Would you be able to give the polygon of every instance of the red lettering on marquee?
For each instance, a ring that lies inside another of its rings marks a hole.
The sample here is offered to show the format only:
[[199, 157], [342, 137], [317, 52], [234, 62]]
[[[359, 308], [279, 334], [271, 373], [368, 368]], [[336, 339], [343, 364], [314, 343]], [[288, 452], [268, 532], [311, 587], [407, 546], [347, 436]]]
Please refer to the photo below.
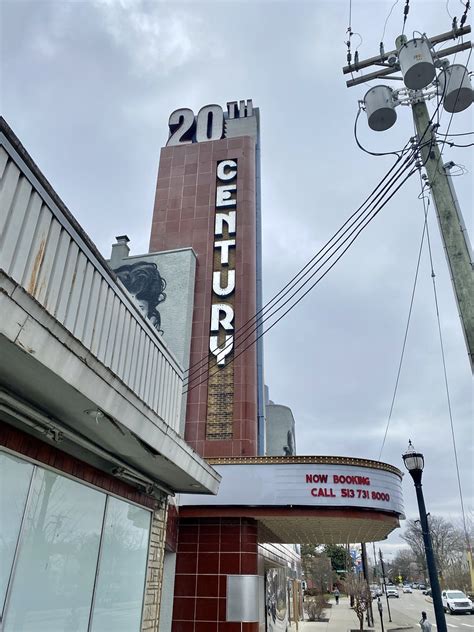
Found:
[[[370, 500], [390, 502], [390, 493], [364, 489], [342, 488], [337, 491], [337, 495], [333, 488], [321, 487], [314, 487], [309, 491], [313, 497], [335, 498], [337, 496], [350, 499], [355, 498], [363, 500]], [[354, 475], [332, 474], [333, 483], [337, 485], [359, 485], [370, 486], [371, 484], [369, 476]], [[328, 484], [328, 474], [313, 474], [307, 473], [305, 476], [307, 484]]]
[[327, 483], [328, 479], [328, 475], [326, 474], [306, 474], [306, 483]]
[[335, 498], [336, 496], [332, 488], [312, 488], [311, 491], [311, 495], [315, 497], [328, 497]]
[[[369, 476], [353, 475], [334, 474], [332, 478], [334, 484], [347, 485], [363, 485], [370, 486], [371, 484]], [[319, 483], [328, 483], [328, 474], [312, 474], [308, 473], [305, 475], [306, 479], [306, 483], [312, 484]]]
[[370, 485], [370, 478], [365, 476], [353, 475], [338, 475], [333, 475], [333, 480], [334, 484], [357, 485]]

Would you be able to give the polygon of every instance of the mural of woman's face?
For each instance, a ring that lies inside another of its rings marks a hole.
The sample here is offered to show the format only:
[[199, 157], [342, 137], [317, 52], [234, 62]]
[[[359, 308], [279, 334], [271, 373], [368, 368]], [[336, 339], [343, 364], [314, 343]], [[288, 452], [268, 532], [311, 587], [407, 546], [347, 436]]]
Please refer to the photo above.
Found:
[[149, 317], [149, 301], [143, 299], [139, 299], [135, 297], [139, 306], [140, 310], [143, 314], [150, 322], [153, 326], [159, 329], [160, 325], [160, 321], [158, 316], [152, 313]]
[[147, 300], [141, 299], [137, 299], [139, 307], [143, 314], [146, 316], [148, 315], [149, 303]]
[[156, 308], [159, 303], [163, 302], [167, 298], [164, 290], [166, 286], [166, 282], [160, 274], [155, 263], [138, 262], [131, 265], [124, 265], [114, 271], [137, 302], [140, 310], [143, 314], [160, 333], [163, 333], [161, 329], [161, 318], [159, 313]]

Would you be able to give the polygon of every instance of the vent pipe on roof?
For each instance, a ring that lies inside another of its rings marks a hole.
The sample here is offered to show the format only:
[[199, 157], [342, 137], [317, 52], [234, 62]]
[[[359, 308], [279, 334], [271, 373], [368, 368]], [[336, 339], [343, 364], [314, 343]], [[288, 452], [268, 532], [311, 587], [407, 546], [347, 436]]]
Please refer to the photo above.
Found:
[[123, 259], [126, 259], [129, 255], [130, 249], [128, 245], [130, 240], [127, 235], [122, 235], [120, 236], [116, 236], [117, 243], [112, 245], [112, 249], [110, 261], [110, 266], [113, 270], [118, 267], [123, 263]]

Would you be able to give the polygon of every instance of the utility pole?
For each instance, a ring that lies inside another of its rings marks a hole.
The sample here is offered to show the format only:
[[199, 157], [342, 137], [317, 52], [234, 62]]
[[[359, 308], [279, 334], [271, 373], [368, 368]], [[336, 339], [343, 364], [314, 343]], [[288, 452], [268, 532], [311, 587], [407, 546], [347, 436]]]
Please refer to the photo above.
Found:
[[[454, 290], [472, 369], [474, 370], [474, 282], [472, 256], [463, 226], [462, 218], [458, 214], [458, 210], [453, 193], [453, 188], [449, 181], [439, 148], [436, 142], [436, 133], [432, 131], [433, 144], [422, 145], [420, 150], [434, 202]], [[419, 138], [421, 138], [430, 123], [426, 102], [422, 100], [412, 105], [413, 116]]]
[[[416, 64], [415, 54], [410, 60], [407, 68], [406, 51], [408, 45], [416, 46], [419, 41], [419, 52], [424, 41], [428, 51], [436, 44], [458, 38], [471, 32], [470, 25], [431, 37], [408, 41], [403, 35], [397, 38], [397, 49], [385, 53], [381, 43], [381, 54], [344, 67], [343, 74], [352, 73], [370, 66], [379, 67], [376, 71], [347, 81], [347, 86], [352, 87], [374, 79], [393, 79], [405, 81], [407, 88], [393, 91], [385, 86], [376, 86], [394, 96], [392, 102], [384, 103], [385, 112], [402, 103], [411, 105], [413, 116], [417, 131], [422, 160], [435, 206], [461, 322], [472, 371], [474, 372], [474, 278], [472, 254], [451, 178], [446, 171], [450, 168], [441, 163], [441, 153], [437, 144], [436, 127], [431, 123], [426, 104], [427, 99], [436, 96], [437, 92], [423, 92], [423, 88], [433, 84], [430, 79], [427, 85], [413, 88], [407, 78], [409, 73], [413, 71]], [[434, 65], [445, 69], [445, 91], [453, 76], [446, 72], [449, 68], [449, 63], [441, 60], [460, 51], [471, 49], [472, 43], [468, 41], [441, 50], [435, 53], [432, 63], [434, 77]], [[461, 92], [460, 84], [448, 111], [453, 113], [465, 108], [458, 99]], [[391, 122], [379, 121], [379, 130], [387, 129], [395, 122], [396, 116], [393, 112]], [[402, 70], [404, 77], [390, 76]], [[404, 64], [400, 63], [402, 54], [405, 56]], [[462, 81], [468, 76], [466, 68]]]
[[[363, 574], [365, 580], [367, 585], [368, 594], [371, 595], [370, 587], [370, 583], [368, 563], [367, 556], [366, 545], [364, 541], [361, 545], [361, 555]], [[370, 600], [368, 605], [367, 612], [367, 619], [368, 627], [372, 627], [374, 625], [374, 621], [372, 605], [372, 600]]]
[[380, 560], [381, 568], [383, 583], [383, 588], [385, 593], [386, 599], [387, 607], [389, 618], [389, 622], [392, 622], [389, 602], [387, 594], [387, 589], [386, 582], [385, 569], [384, 562], [381, 550], [379, 547], [379, 556]]

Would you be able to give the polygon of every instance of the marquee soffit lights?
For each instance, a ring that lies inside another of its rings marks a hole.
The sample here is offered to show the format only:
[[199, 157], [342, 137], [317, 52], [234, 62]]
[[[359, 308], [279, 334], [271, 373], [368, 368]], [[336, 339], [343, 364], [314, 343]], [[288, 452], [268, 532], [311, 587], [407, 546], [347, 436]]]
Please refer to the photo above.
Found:
[[314, 455], [306, 456], [268, 456], [246, 457], [213, 457], [205, 458], [206, 462], [211, 465], [226, 465], [283, 464], [287, 465], [294, 464], [315, 464], [345, 465], [377, 469], [393, 473], [401, 477], [404, 475], [397, 467], [380, 461], [353, 457], [329, 456]]

